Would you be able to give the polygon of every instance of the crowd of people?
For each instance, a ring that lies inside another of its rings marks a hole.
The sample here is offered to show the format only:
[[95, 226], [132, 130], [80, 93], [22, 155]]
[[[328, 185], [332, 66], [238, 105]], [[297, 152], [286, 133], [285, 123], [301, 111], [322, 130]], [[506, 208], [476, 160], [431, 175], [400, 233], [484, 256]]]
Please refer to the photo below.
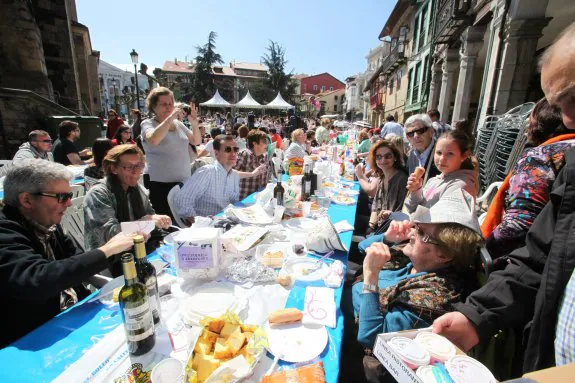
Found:
[[[437, 109], [408, 117], [402, 126], [392, 115], [379, 127], [361, 129], [355, 138], [356, 176], [361, 188], [354, 232], [367, 237], [359, 243], [357, 256], [363, 267], [355, 282], [345, 286], [341, 305], [345, 321], [342, 374], [353, 374], [355, 381], [382, 379], [386, 372], [370, 355], [378, 333], [432, 326], [434, 332], [444, 335], [465, 351], [488, 342], [497, 331], [514, 329], [523, 346], [514, 350], [524, 360], [520, 373], [575, 361], [575, 251], [575, 86], [575, 72], [568, 69], [575, 65], [575, 23], [543, 55], [540, 66], [544, 98], [537, 103], [528, 120], [528, 147], [496, 193], [480, 226], [474, 202], [480, 189], [478, 162], [472, 154], [474, 144], [468, 121], [443, 122]], [[158, 231], [169, 229], [176, 217], [189, 226], [200, 216], [211, 216], [263, 187], [275, 176], [273, 157], [281, 150], [287, 159], [306, 157], [318, 147], [346, 143], [348, 136], [328, 119], [303, 119], [290, 110], [285, 117], [221, 114], [201, 116], [195, 105], [176, 104], [171, 90], [159, 86], [150, 92], [147, 99], [148, 119], [135, 110], [131, 127], [111, 110], [105, 137], [97, 139], [91, 149], [80, 150], [75, 143], [81, 134], [79, 125], [69, 120], [61, 123], [55, 144], [47, 132], [35, 129], [17, 152], [4, 181], [4, 206], [0, 214], [0, 302], [11, 309], [0, 338], [2, 348], [77, 302], [88, 293], [83, 283], [96, 273], [107, 272], [114, 276], [121, 274], [118, 255], [132, 246], [132, 235], [122, 234], [120, 222], [143, 220], [153, 221]], [[69, 166], [85, 165], [85, 243], [79, 244], [64, 234], [59, 224], [72, 201]], [[493, 261], [488, 278], [480, 285], [480, 249], [485, 246]]]

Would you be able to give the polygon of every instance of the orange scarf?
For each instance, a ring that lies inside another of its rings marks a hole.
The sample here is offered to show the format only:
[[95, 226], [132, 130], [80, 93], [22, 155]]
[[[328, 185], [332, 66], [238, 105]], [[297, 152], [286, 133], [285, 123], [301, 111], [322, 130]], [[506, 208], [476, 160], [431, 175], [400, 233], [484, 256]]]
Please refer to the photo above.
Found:
[[[481, 230], [484, 237], [486, 239], [501, 222], [504, 211], [505, 199], [506, 193], [510, 186], [510, 179], [514, 172], [510, 172], [505, 179], [490, 204], [484, 221], [481, 226]], [[575, 133], [568, 133], [570, 134], [565, 134], [554, 137], [546, 141], [538, 146], [546, 146], [557, 142], [575, 139]]]

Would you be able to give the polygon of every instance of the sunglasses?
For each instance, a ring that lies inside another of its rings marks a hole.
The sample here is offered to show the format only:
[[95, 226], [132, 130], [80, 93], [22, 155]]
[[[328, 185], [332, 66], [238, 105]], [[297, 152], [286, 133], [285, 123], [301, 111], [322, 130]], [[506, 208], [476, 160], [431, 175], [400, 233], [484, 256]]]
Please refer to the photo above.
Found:
[[411, 130], [413, 131], [407, 132], [406, 131], [406, 136], [412, 138], [416, 133], [419, 135], [421, 135], [428, 131], [429, 128], [427, 127], [422, 127], [422, 128]]
[[225, 146], [223, 149], [224, 152], [227, 153], [231, 153], [233, 149], [234, 154], [235, 153], [238, 153], [240, 149], [236, 146], [231, 147], [229, 146]]
[[118, 166], [121, 168], [129, 172], [130, 172], [134, 173], [142, 170], [145, 168], [145, 164], [144, 163], [140, 163], [140, 164], [124, 166]]
[[379, 161], [383, 159], [388, 160], [388, 159], [392, 159], [394, 157], [392, 153], [387, 153], [383, 155], [375, 155], [376, 162], [377, 161]]
[[64, 193], [52, 193], [39, 192], [33, 194], [36, 195], [48, 197], [55, 198], [59, 201], [57, 202], [62, 204], [67, 202], [67, 201], [72, 199], [73, 195], [73, 193], [72, 192]]
[[419, 225], [414, 225], [414, 226], [416, 230], [416, 234], [420, 239], [422, 242], [438, 246], [442, 246], [443, 244], [439, 241], [431, 237], [425, 233]]

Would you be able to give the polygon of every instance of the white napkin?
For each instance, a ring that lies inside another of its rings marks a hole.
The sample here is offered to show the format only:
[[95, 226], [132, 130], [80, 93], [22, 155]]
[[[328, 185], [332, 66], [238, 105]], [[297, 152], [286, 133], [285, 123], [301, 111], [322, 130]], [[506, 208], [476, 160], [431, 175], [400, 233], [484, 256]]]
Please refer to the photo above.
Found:
[[350, 224], [347, 220], [343, 220], [334, 224], [334, 226], [336, 229], [338, 233], [347, 232], [345, 231], [350, 231], [354, 230], [354, 226]]
[[330, 264], [328, 275], [324, 278], [324, 282], [328, 287], [335, 288], [339, 288], [342, 284], [344, 273], [344, 269], [343, 264], [340, 260], [336, 260]]
[[121, 231], [126, 234], [137, 233], [148, 234], [152, 232], [155, 226], [154, 220], [147, 220], [145, 221], [137, 221], [121, 222]]
[[334, 290], [326, 287], [307, 287], [305, 295], [304, 314], [302, 321], [305, 324], [319, 324], [334, 328], [336, 327], [336, 308], [334, 294]]

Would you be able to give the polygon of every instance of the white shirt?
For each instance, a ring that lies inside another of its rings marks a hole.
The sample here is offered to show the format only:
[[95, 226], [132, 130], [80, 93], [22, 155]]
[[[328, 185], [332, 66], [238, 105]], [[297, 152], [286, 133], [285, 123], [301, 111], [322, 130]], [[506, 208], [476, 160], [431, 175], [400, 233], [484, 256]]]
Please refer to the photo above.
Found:
[[213, 164], [204, 166], [198, 169], [185, 183], [179, 193], [175, 196], [174, 201], [175, 208], [180, 217], [210, 216], [220, 213], [227, 205], [238, 201], [240, 192], [239, 187], [239, 174], [233, 170], [228, 171], [217, 161]]

